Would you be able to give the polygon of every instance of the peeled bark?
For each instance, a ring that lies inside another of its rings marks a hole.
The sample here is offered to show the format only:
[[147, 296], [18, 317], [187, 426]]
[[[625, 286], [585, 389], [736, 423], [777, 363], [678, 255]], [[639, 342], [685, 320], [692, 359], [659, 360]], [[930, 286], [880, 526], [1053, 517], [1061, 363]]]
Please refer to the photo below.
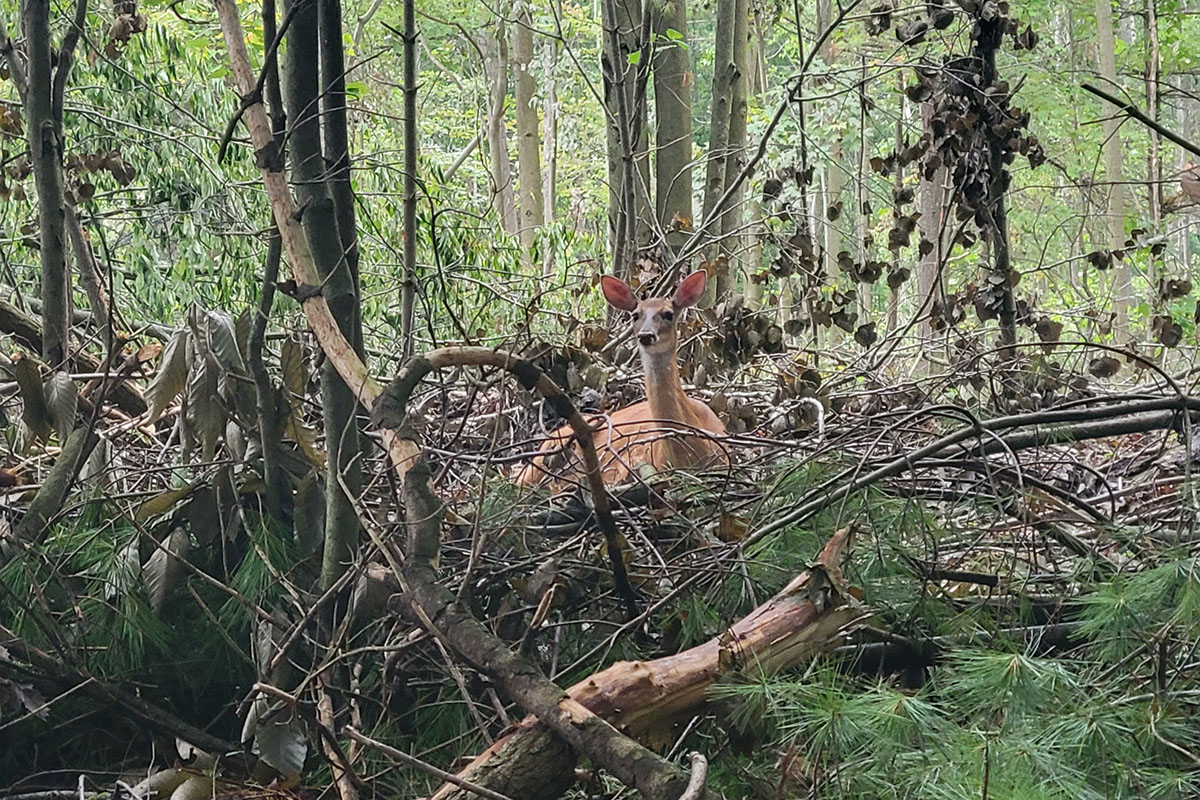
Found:
[[676, 249], [685, 239], [693, 218], [692, 131], [688, 26], [686, 0], [669, 0], [651, 10], [654, 40], [653, 73], [655, 100], [656, 134], [655, 182], [656, 186], [656, 214], [659, 224], [667, 232], [667, 243]]
[[513, 49], [518, 147], [519, 202], [520, 212], [518, 225], [520, 240], [526, 253], [534, 243], [537, 230], [542, 226], [545, 216], [543, 196], [538, 112], [535, 104], [536, 82], [532, 73], [533, 49], [532, 22], [527, 5], [522, 4], [516, 18]]

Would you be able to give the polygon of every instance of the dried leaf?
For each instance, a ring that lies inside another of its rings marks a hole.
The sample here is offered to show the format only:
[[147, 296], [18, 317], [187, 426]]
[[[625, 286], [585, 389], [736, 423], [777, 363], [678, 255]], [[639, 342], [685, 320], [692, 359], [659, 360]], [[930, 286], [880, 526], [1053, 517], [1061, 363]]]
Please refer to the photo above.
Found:
[[293, 778], [301, 772], [307, 753], [307, 742], [297, 714], [279, 714], [267, 722], [260, 722], [256, 733], [254, 750], [265, 762], [286, 778]]
[[49, 408], [44, 386], [37, 366], [23, 353], [18, 352], [12, 356], [13, 372], [23, 403], [22, 420], [34, 439], [40, 440], [44, 443], [48, 441], [54, 429], [54, 420]]
[[189, 496], [199, 484], [199, 479], [181, 488], [168, 490], [153, 496], [144, 501], [134, 513], [134, 520], [141, 522], [167, 512], [182, 500]]
[[203, 461], [212, 461], [215, 457], [217, 445], [224, 430], [227, 419], [226, 411], [219, 399], [219, 376], [222, 368], [211, 358], [197, 359], [196, 364], [189, 376], [186, 393], [185, 412], [189, 428], [200, 444]]
[[1095, 377], [1104, 379], [1115, 376], [1120, 371], [1120, 362], [1115, 358], [1111, 356], [1104, 356], [1092, 360], [1089, 365], [1088, 370]]
[[191, 344], [191, 333], [185, 326], [175, 330], [168, 341], [158, 371], [146, 389], [145, 397], [149, 411], [149, 423], [157, 420], [164, 410], [186, 387], [188, 375], [187, 355]]
[[280, 362], [284, 385], [291, 396], [288, 402], [296, 402], [291, 398], [302, 399], [305, 395], [308, 378], [304, 363], [301, 345], [297, 340], [289, 336], [285, 338], [281, 347]]
[[74, 427], [78, 404], [78, 387], [67, 372], [57, 370], [47, 380], [44, 387], [49, 412], [60, 441], [64, 441]]
[[170, 591], [178, 584], [182, 569], [181, 561], [187, 558], [190, 544], [187, 531], [179, 526], [173, 528], [161, 547], [157, 548], [143, 566], [142, 575], [152, 608], [156, 614], [161, 614]]
[[314, 470], [307, 473], [296, 488], [294, 500], [294, 526], [296, 542], [302, 557], [318, 552], [324, 539], [325, 495], [318, 477], [318, 472]]
[[217, 501], [216, 492], [211, 486], [202, 485], [195, 490], [188, 504], [188, 524], [192, 535], [196, 538], [198, 546], [203, 547], [215, 540], [221, 533], [220, 510]]

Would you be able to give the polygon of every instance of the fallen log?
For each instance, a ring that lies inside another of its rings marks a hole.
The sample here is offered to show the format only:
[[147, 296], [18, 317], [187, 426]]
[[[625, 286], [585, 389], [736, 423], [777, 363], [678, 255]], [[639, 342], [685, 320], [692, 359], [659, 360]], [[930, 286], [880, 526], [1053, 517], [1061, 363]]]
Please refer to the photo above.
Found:
[[[742, 670], [770, 673], [800, 665], [819, 653], [841, 643], [846, 633], [864, 613], [843, 580], [840, 565], [850, 549], [852, 530], [840, 530], [828, 541], [813, 569], [794, 578], [784, 589], [717, 637], [681, 653], [655, 660], [616, 663], [567, 689], [568, 696], [627, 735], [648, 744], [667, 742], [674, 727], [705, 709], [710, 688], [723, 678]], [[458, 773], [458, 778], [500, 793], [529, 800], [550, 800], [561, 795], [574, 781], [575, 753], [532, 715], [523, 720]], [[431, 800], [469, 800], [475, 796], [468, 790], [447, 782], [432, 796]]]

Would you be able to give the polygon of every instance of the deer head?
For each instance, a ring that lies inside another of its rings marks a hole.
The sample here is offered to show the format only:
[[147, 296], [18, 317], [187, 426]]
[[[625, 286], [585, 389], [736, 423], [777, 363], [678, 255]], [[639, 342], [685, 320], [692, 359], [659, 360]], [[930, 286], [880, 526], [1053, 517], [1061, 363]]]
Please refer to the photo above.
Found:
[[685, 277], [671, 298], [655, 297], [639, 301], [627, 283], [610, 276], [602, 276], [601, 287], [607, 302], [615, 308], [633, 313], [632, 329], [643, 355], [657, 355], [674, 354], [677, 347], [677, 316], [685, 309], [695, 304], [703, 296], [707, 278], [706, 273], [702, 270]]

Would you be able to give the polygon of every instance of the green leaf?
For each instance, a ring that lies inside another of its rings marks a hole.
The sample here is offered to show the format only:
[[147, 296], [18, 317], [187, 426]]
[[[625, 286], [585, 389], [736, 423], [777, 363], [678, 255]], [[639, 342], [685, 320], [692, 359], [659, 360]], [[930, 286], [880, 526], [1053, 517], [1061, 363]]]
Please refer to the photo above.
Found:
[[681, 41], [684, 39], [684, 35], [679, 31], [672, 28], [668, 28], [665, 32], [667, 38], [673, 41]]
[[627, 58], [629, 64], [636, 65], [640, 63], [641, 57], [641, 51], [635, 51], [628, 54]]
[[348, 81], [345, 85], [346, 94], [348, 98], [355, 99], [362, 99], [368, 92], [368, 87], [365, 81]]

